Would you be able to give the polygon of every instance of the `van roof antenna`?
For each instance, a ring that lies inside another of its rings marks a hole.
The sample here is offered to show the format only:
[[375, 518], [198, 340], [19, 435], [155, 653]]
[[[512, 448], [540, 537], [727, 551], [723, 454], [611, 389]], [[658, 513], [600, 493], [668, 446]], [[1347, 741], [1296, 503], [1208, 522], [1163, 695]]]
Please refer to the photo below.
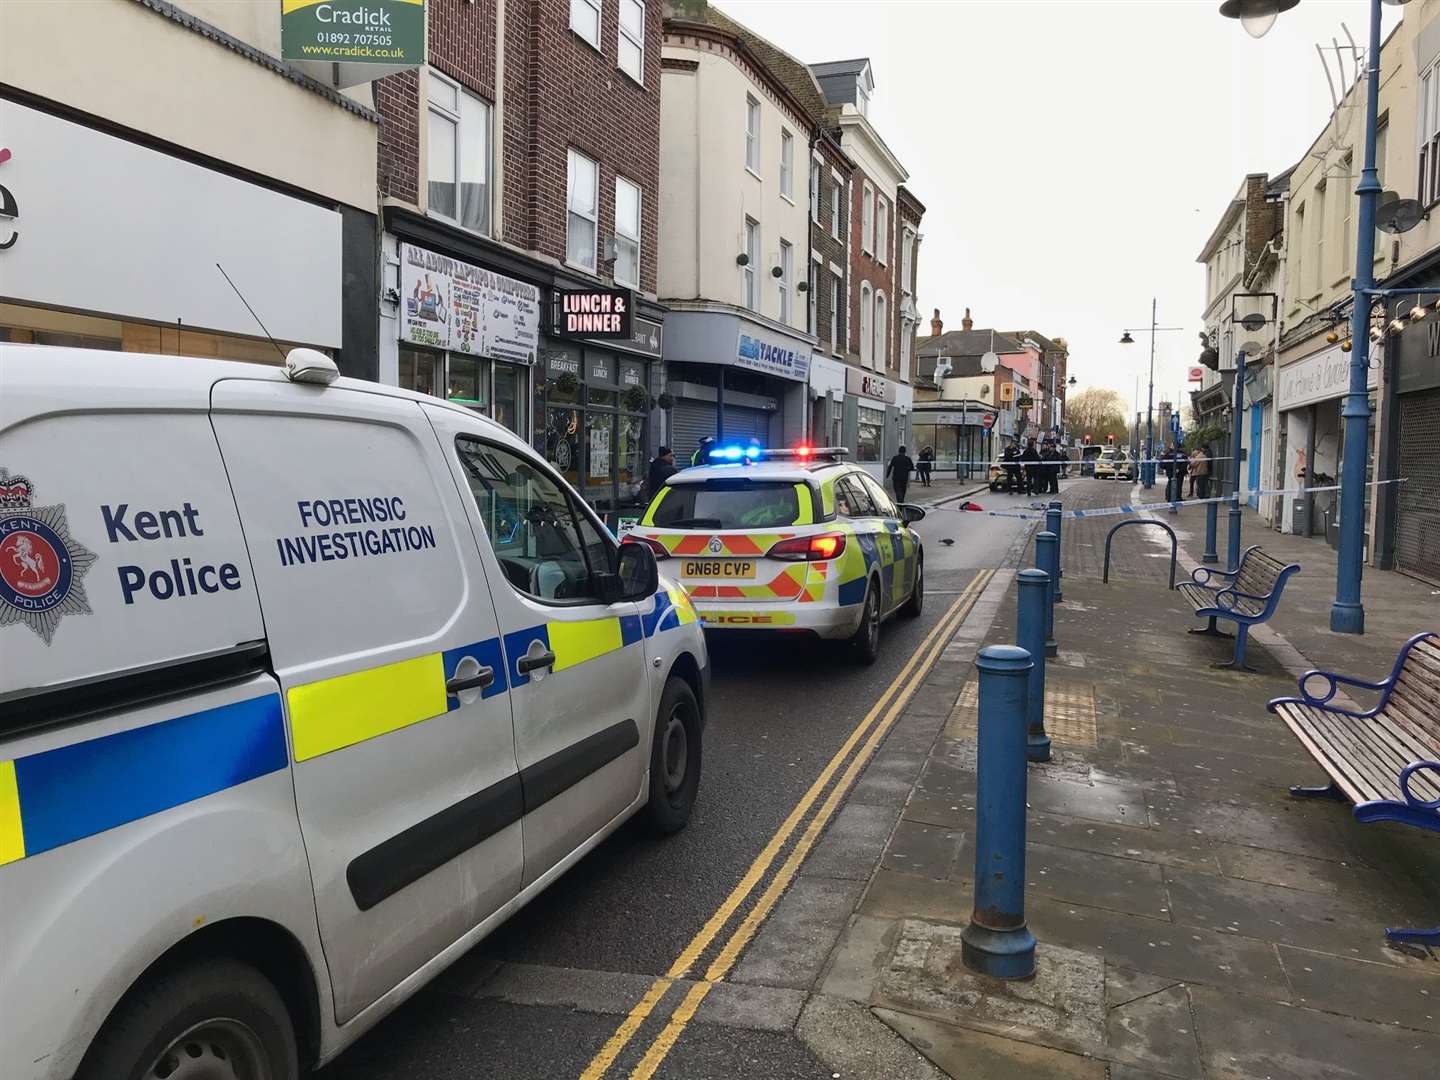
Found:
[[217, 268], [252, 316], [274, 348], [281, 357], [282, 361], [286, 359], [286, 354], [270, 333], [233, 281], [220, 264], [216, 262]]

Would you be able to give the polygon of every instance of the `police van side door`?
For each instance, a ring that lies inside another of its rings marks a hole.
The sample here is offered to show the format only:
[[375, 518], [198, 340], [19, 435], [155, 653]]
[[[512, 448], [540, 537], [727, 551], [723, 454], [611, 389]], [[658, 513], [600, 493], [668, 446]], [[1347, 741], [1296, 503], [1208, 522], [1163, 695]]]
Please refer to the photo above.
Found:
[[464, 513], [425, 417], [414, 401], [350, 389], [228, 379], [213, 387], [212, 417], [248, 544], [273, 663], [283, 689], [291, 744], [295, 793], [339, 1022], [352, 1017], [518, 894], [523, 854], [513, 731], [495, 614]]
[[572, 490], [534, 453], [450, 409], [426, 407], [461, 490], [468, 493], [475, 535], [492, 589], [503, 634], [515, 725], [516, 750], [525, 801], [525, 885], [530, 884], [578, 848], [640, 797], [654, 723], [639, 609], [650, 610], [654, 602], [609, 604], [597, 597], [587, 576], [614, 558], [615, 545]]

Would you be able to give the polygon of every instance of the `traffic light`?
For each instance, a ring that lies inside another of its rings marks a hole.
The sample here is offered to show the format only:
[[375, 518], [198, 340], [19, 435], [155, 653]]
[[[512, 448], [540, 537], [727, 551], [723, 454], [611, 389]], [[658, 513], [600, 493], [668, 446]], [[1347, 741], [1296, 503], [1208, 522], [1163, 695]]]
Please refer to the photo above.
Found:
[[1115, 441], [1115, 437], [1113, 433], [1109, 433], [1106, 437], [1107, 443], [1113, 445]]
[[1084, 436], [1084, 442], [1086, 445], [1090, 445], [1092, 441], [1092, 437], [1090, 433], [1087, 432]]

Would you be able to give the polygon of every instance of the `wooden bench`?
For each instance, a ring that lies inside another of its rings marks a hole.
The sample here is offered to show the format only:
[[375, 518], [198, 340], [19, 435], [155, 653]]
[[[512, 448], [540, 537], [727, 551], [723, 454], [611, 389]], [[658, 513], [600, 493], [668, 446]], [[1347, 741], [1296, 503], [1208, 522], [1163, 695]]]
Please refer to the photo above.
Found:
[[[1209, 619], [1207, 627], [1190, 629], [1189, 633], [1226, 638], [1233, 636], [1216, 629], [1217, 618], [1235, 622], [1237, 626], [1235, 653], [1231, 661], [1211, 666], [1255, 671], [1244, 662], [1249, 626], [1268, 621], [1273, 615], [1288, 578], [1300, 569], [1299, 564], [1285, 564], [1264, 552], [1257, 544], [1245, 550], [1235, 571], [1222, 571], [1200, 566], [1192, 575], [1192, 579], [1176, 586], [1198, 615]], [[1211, 581], [1216, 577], [1225, 579], [1225, 585], [1212, 585]]]
[[[1352, 802], [1358, 822], [1391, 821], [1440, 832], [1440, 634], [1426, 631], [1404, 643], [1389, 677], [1381, 682], [1371, 682], [1318, 670], [1307, 671], [1299, 680], [1300, 697], [1273, 699], [1266, 707], [1281, 718], [1332, 781], [1326, 787], [1291, 787], [1295, 797], [1326, 797]], [[1379, 692], [1377, 705], [1357, 713], [1331, 703], [1341, 685]], [[1440, 945], [1440, 928], [1423, 930], [1387, 928], [1388, 939]], [[1325, 680], [1318, 696], [1308, 688], [1313, 680]]]

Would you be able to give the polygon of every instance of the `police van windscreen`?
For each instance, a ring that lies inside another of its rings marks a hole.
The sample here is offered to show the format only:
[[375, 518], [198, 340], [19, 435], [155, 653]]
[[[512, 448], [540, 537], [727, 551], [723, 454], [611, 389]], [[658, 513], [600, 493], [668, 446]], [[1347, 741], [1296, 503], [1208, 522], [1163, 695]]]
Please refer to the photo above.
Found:
[[796, 525], [800, 515], [800, 497], [795, 482], [710, 481], [704, 484], [669, 485], [655, 509], [652, 521], [656, 528], [745, 529], [775, 528]]

